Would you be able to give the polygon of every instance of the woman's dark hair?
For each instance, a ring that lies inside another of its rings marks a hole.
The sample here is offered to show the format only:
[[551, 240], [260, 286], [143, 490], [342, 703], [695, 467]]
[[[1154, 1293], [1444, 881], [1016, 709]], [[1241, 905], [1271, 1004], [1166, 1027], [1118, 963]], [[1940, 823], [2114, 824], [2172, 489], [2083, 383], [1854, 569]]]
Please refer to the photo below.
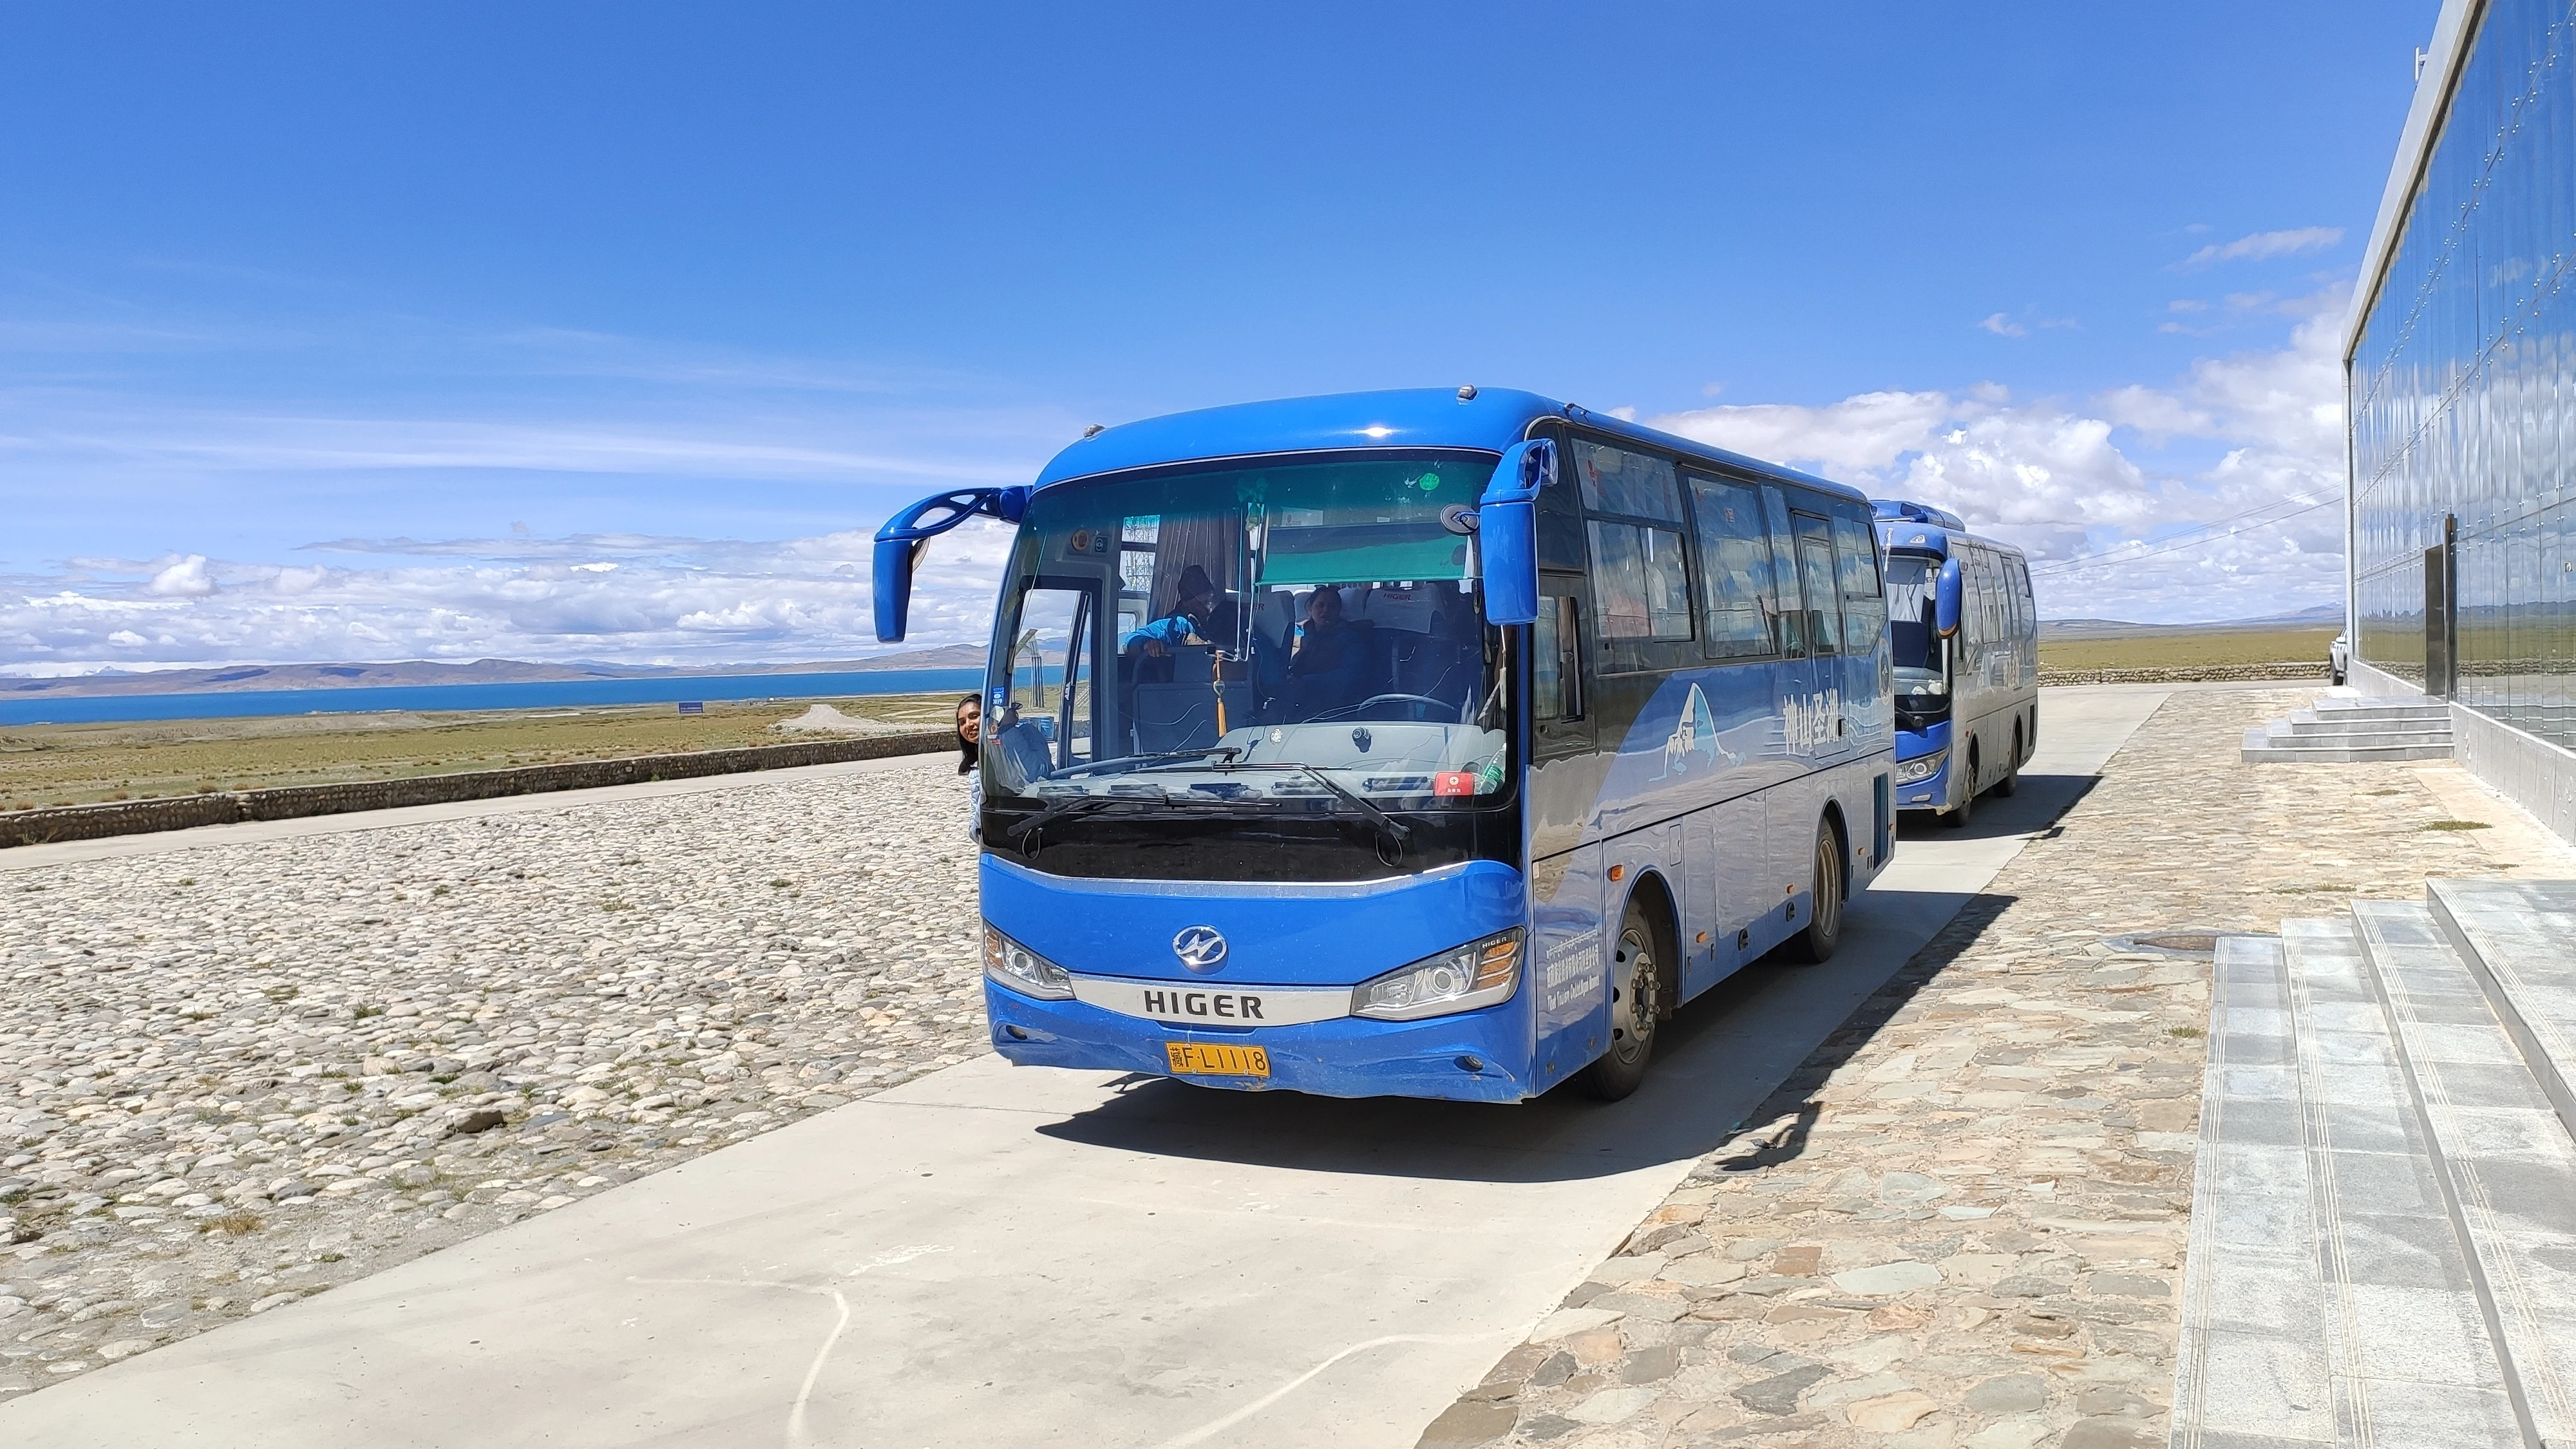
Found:
[[960, 751], [960, 760], [957, 773], [962, 776], [976, 769], [980, 756], [979, 740], [967, 737], [962, 716], [969, 706], [980, 707], [980, 695], [970, 694], [958, 700], [954, 713], [958, 716], [955, 728], [957, 745]]

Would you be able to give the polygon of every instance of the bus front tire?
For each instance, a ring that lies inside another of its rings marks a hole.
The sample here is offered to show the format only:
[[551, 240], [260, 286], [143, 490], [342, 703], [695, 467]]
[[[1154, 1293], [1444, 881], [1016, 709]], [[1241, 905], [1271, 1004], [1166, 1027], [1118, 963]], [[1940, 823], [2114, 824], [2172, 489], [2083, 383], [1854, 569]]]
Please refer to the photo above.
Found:
[[1829, 820], [1820, 821], [1814, 854], [1812, 887], [1807, 926], [1789, 941], [1789, 955], [1797, 961], [1819, 965], [1831, 958], [1837, 948], [1843, 905], [1843, 860], [1840, 839]]
[[1644, 910], [1633, 899], [1625, 908], [1610, 975], [1609, 1025], [1612, 1036], [1607, 1050], [1581, 1073], [1579, 1083], [1587, 1094], [1603, 1101], [1617, 1101], [1633, 1093], [1644, 1080], [1661, 1008], [1661, 982], [1656, 933]]
[[1972, 751], [1967, 764], [1968, 775], [1959, 792], [1959, 803], [1949, 811], [1941, 812], [1938, 818], [1945, 828], [1957, 829], [1964, 828], [1971, 822], [1977, 793], [1976, 782], [1978, 761]]

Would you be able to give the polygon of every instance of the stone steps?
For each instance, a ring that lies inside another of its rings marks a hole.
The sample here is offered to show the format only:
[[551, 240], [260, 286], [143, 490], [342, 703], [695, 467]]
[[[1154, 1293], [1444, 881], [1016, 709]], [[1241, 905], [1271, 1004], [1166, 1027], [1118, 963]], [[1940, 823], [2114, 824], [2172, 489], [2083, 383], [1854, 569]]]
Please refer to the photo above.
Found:
[[2330, 763], [2389, 762], [2452, 758], [2454, 746], [2447, 738], [2437, 743], [2380, 744], [2348, 740], [2287, 740], [2274, 737], [2267, 730], [2259, 727], [2247, 730], [2241, 743], [2240, 758], [2243, 763]]
[[2576, 882], [2545, 882], [2429, 881], [2427, 906], [2451, 946], [2477, 978], [2525, 1060], [2571, 1134], [2576, 1134], [2576, 1007]]
[[2453, 1241], [2465, 1245], [2480, 1308], [2510, 1398], [2539, 1445], [2576, 1444], [2576, 1146], [2473, 973], [2425, 906], [2390, 902], [2355, 902], [2354, 914], [2419, 1116], [2428, 1124]]
[[[2358, 901], [2347, 918], [2284, 921], [2280, 939], [2222, 938], [2218, 947], [2172, 1439], [2173, 1445], [2576, 1446], [2576, 1138], [2558, 1114], [2566, 1079], [2561, 993], [2576, 993], [2576, 884], [2437, 882], [2428, 905]], [[2521, 1010], [2559, 1012], [2539, 1029], [2522, 1022]], [[2515, 953], [2500, 971], [2492, 950]]]
[[2317, 698], [2313, 706], [2246, 732], [2240, 747], [2244, 763], [2396, 761], [2451, 758], [2454, 743], [2448, 704], [2440, 701], [2393, 700], [2330, 692]]

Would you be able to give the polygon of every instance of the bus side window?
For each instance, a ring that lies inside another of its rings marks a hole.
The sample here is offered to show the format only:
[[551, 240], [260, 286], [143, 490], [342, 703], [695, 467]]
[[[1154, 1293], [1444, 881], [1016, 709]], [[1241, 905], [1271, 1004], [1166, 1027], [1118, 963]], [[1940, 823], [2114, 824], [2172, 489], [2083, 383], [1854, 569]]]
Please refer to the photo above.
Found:
[[1551, 722], [1575, 721], [1583, 718], [1578, 601], [1567, 594], [1544, 595], [1532, 635], [1533, 718], [1543, 728]]
[[1541, 568], [1580, 571], [1585, 567], [1582, 511], [1576, 489], [1566, 480], [1540, 492], [1536, 512], [1538, 564]]
[[1856, 505], [1836, 504], [1833, 528], [1844, 615], [1844, 653], [1862, 657], [1874, 653], [1887, 620], [1875, 534], [1866, 515]]
[[1700, 595], [1706, 654], [1720, 658], [1760, 657], [1776, 652], [1780, 647], [1769, 615], [1776, 588], [1769, 542], [1759, 491], [1743, 484], [1693, 477], [1689, 481], [1701, 562]]
[[1807, 643], [1795, 544], [1785, 494], [1777, 485], [1765, 483], [1761, 488], [1772, 560], [1773, 592], [1765, 601], [1765, 611], [1772, 616], [1776, 652], [1787, 658], [1807, 658]]
[[1975, 550], [1962, 547], [1954, 550], [1953, 555], [1961, 564], [1962, 584], [1962, 599], [1958, 637], [1960, 664], [1963, 670], [1974, 668], [1986, 634], [1981, 562]]
[[[1669, 459], [1578, 438], [1569, 448], [1588, 514], [1589, 569], [1593, 580], [1601, 636], [1605, 640], [1689, 640], [1693, 632], [1677, 473]], [[1634, 668], [1642, 659], [1619, 657], [1604, 662], [1605, 669]]]
[[1804, 513], [1793, 513], [1809, 647], [1816, 656], [1840, 653], [1843, 631], [1843, 618], [1835, 552], [1830, 523], [1824, 518]]

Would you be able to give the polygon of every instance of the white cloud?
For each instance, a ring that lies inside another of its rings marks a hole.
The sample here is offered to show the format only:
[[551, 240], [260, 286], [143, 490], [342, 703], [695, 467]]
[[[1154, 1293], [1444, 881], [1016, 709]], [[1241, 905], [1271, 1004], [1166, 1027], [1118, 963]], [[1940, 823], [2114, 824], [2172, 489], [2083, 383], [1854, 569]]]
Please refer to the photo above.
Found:
[[2181, 265], [2188, 267], [2238, 260], [2257, 260], [2321, 250], [2341, 242], [2344, 229], [2332, 227], [2307, 227], [2250, 234], [2228, 243], [2207, 245], [2187, 257]]
[[[82, 668], [340, 660], [607, 659], [641, 663], [708, 664], [843, 658], [885, 651], [874, 638], [870, 573], [872, 531], [852, 531], [772, 542], [702, 541], [649, 560], [567, 562], [557, 558], [489, 557], [413, 566], [281, 568], [188, 556], [139, 580], [90, 578], [46, 593], [0, 587], [0, 656], [9, 674], [62, 673]], [[918, 575], [906, 647], [983, 642], [1010, 531], [979, 519], [934, 542]], [[173, 574], [203, 583], [183, 591], [160, 587]]]
[[[2341, 596], [2341, 513], [2335, 507], [2297, 509], [2341, 496], [2340, 287], [2299, 302], [2305, 315], [2286, 347], [2202, 360], [2169, 387], [2123, 387], [2078, 404], [2050, 398], [2016, 402], [2002, 388], [1861, 394], [1825, 406], [1719, 406], [1646, 419], [1648, 424], [1748, 454], [1813, 469], [1885, 497], [1910, 497], [1958, 512], [1976, 528], [2029, 551], [2044, 615], [2176, 620], [2251, 617], [2334, 601]], [[2069, 565], [2113, 550], [2123, 556], [2188, 541], [2149, 559]], [[2180, 441], [2202, 456], [2193, 466], [2169, 466], [2159, 456]], [[2193, 529], [2242, 515], [2234, 525]]]
[[216, 582], [209, 574], [205, 555], [191, 554], [157, 571], [145, 585], [145, 591], [153, 595], [180, 597], [203, 597], [217, 592]]
[[2011, 320], [2006, 313], [1996, 312], [1980, 321], [1978, 327], [2000, 336], [2018, 338], [2028, 336], [2029, 329]]

